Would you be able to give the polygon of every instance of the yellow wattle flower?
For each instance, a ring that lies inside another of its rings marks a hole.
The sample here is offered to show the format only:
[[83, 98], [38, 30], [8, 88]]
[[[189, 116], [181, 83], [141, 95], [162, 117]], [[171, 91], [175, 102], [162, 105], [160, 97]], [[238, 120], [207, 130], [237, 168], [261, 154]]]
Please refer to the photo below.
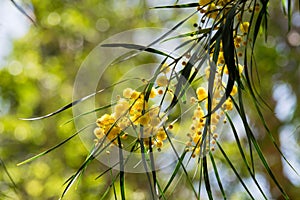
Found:
[[123, 95], [124, 97], [129, 99], [131, 96], [133, 92], [134, 91], [130, 88], [127, 88], [123, 90]]
[[240, 28], [241, 32], [246, 33], [248, 33], [250, 24], [249, 22], [243, 22], [240, 24]]
[[159, 76], [156, 81], [157, 85], [161, 87], [167, 86], [168, 84], [168, 78], [167, 77], [163, 75], [164, 76]]
[[237, 86], [234, 85], [230, 94], [232, 96], [234, 96], [238, 91]]
[[213, 3], [211, 3], [208, 7], [208, 11], [213, 11], [213, 12], [208, 15], [209, 18], [211, 18], [215, 19], [217, 17], [218, 13], [217, 11], [214, 11], [215, 10], [217, 9], [216, 5]]
[[199, 0], [199, 5], [202, 6], [208, 5], [212, 0]]
[[206, 91], [205, 88], [201, 87], [199, 87], [199, 89], [198, 87], [196, 91], [198, 100], [201, 101], [205, 99], [206, 97], [207, 99], [207, 95], [208, 96]]

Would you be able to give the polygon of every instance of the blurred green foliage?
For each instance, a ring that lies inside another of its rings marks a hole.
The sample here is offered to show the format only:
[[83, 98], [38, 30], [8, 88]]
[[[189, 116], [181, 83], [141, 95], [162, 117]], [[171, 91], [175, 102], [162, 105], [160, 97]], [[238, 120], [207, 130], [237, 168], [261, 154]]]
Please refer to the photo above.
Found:
[[[149, 14], [147, 2], [137, 0], [133, 1], [118, 0], [110, 1], [89, 0], [67, 1], [31, 1], [38, 26], [32, 26], [26, 36], [14, 42], [13, 53], [9, 56], [7, 64], [0, 72], [1, 111], [0, 132], [1, 142], [0, 157], [5, 163], [18, 187], [16, 193], [1, 167], [0, 180], [0, 198], [15, 199], [58, 199], [64, 188], [63, 184], [83, 162], [88, 151], [78, 137], [48, 155], [28, 164], [18, 167], [16, 164], [55, 145], [77, 131], [72, 124], [60, 126], [72, 117], [71, 110], [61, 113], [58, 117], [54, 117], [48, 120], [28, 122], [19, 119], [47, 114], [72, 101], [72, 89], [76, 73], [84, 59], [93, 48], [103, 40], [116, 33], [135, 28], [159, 26], [180, 13], [180, 11], [171, 11], [169, 16], [162, 18]], [[101, 172], [103, 168], [100, 163], [94, 163], [79, 184], [76, 192], [73, 191], [67, 194], [66, 199], [98, 199], [107, 187], [108, 181], [104, 178], [94, 180]]]
[[[0, 101], [1, 105], [0, 138], [1, 142], [0, 155], [17, 186], [17, 193], [14, 189], [7, 175], [0, 167], [0, 199], [58, 199], [64, 188], [63, 184], [83, 162], [88, 151], [77, 137], [51, 153], [33, 162], [17, 167], [16, 164], [53, 146], [75, 132], [74, 124], [61, 125], [73, 116], [70, 110], [46, 120], [29, 122], [19, 120], [19, 118], [45, 115], [72, 101], [72, 89], [75, 76], [83, 60], [96, 45], [111, 35], [126, 30], [143, 27], [165, 27], [171, 24], [175, 24], [182, 16], [187, 16], [187, 11], [172, 9], [160, 11], [149, 11], [147, 1], [138, 1], [114, 0], [110, 1], [98, 0], [80, 0], [72, 1], [64, 0], [44, 1], [32, 0], [35, 16], [38, 23], [37, 27], [32, 26], [26, 36], [14, 42], [13, 52], [8, 59], [8, 65], [0, 70]], [[272, 85], [276, 82], [281, 81], [288, 82], [299, 100], [300, 92], [298, 86], [299, 79], [295, 76], [295, 72], [300, 73], [297, 65], [293, 69], [281, 67], [275, 62], [280, 53], [276, 51], [276, 45], [269, 48], [258, 44], [256, 48], [257, 54], [257, 65], [266, 67], [259, 67], [259, 72], [263, 77], [261, 81], [261, 92], [273, 110], [276, 105], [271, 95]], [[99, 199], [110, 183], [109, 176], [105, 176], [97, 180], [94, 179], [106, 168], [99, 162], [94, 162], [90, 166], [78, 186], [66, 195], [66, 199]], [[267, 136], [261, 136], [260, 139], [268, 159], [273, 162], [272, 169], [276, 169], [280, 165], [276, 174], [286, 187], [292, 199], [299, 196], [299, 191], [296, 191], [297, 185], [293, 185], [283, 173], [280, 157], [267, 141]], [[146, 178], [140, 174], [129, 175], [127, 182], [128, 199], [148, 199]], [[231, 178], [226, 180], [227, 176], [232, 178], [232, 173], [221, 159], [217, 164], [222, 170], [225, 185], [232, 185], [227, 190], [231, 198], [241, 199], [245, 197], [237, 180]], [[273, 112], [266, 109], [270, 120], [269, 125], [273, 127], [272, 132], [279, 143], [279, 129], [285, 124], [274, 117]], [[171, 199], [180, 199], [192, 196], [183, 182], [177, 186]], [[234, 164], [239, 162], [237, 149], [233, 147], [234, 141], [224, 145]], [[285, 56], [290, 62], [299, 63], [298, 53], [300, 47], [288, 47], [292, 50]], [[286, 34], [276, 30], [275, 20], [271, 18], [270, 32], [280, 41], [285, 42], [282, 36]], [[263, 176], [271, 189], [267, 192], [274, 196], [278, 195], [275, 188], [265, 175], [266, 171], [262, 170], [258, 173]], [[263, 132], [263, 126], [254, 113], [251, 118], [259, 133]], [[290, 123], [299, 123], [299, 109], [297, 108]], [[275, 73], [277, 79], [273, 83]], [[246, 169], [240, 168], [241, 173]], [[273, 123], [277, 123], [275, 128]]]

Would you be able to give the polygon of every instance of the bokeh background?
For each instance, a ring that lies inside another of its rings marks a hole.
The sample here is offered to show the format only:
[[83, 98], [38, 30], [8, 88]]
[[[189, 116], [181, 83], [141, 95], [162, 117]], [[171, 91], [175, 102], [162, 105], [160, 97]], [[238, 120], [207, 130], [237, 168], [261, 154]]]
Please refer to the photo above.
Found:
[[[42, 1], [33, 0], [20, 2], [21, 6], [38, 22], [36, 27], [8, 1], [0, 1], [0, 130], [0, 159], [4, 162], [0, 166], [0, 199], [58, 199], [64, 188], [63, 184], [76, 170], [85, 159], [88, 150], [77, 137], [49, 154], [25, 165], [15, 166], [20, 162], [55, 145], [76, 131], [72, 123], [61, 125], [72, 117], [72, 111], [69, 110], [51, 118], [39, 121], [23, 121], [18, 118], [45, 115], [72, 101], [72, 93], [75, 76], [82, 62], [94, 47], [111, 35], [134, 28], [153, 27], [171, 28], [177, 22], [190, 14], [195, 9], [175, 9], [153, 10], [149, 7], [170, 4], [174, 1], [110, 0], [70, 1], [66, 0]], [[298, 172], [300, 172], [300, 144], [299, 131], [300, 119], [298, 103], [300, 98], [300, 14], [295, 4], [291, 30], [288, 30], [287, 19], [283, 14], [281, 5], [271, 2], [267, 43], [261, 35], [255, 47], [258, 79], [257, 86], [270, 109], [264, 106], [263, 113], [270, 130], [283, 153]], [[300, 195], [300, 178], [285, 163], [271, 142], [260, 119], [249, 103], [248, 116], [263, 152], [276, 176], [292, 199], [297, 199]], [[109, 183], [107, 176], [94, 180], [106, 168], [99, 162], [93, 162], [88, 169], [78, 185], [68, 192], [65, 199], [99, 199]], [[146, 177], [141, 174], [131, 174], [126, 182], [128, 199], [150, 199]], [[222, 167], [221, 178], [232, 187], [226, 188], [230, 199], [247, 199], [240, 185], [228, 167], [221, 160], [217, 163]], [[259, 180], [269, 197], [280, 199], [280, 194], [262, 167], [258, 172]], [[223, 145], [238, 168], [237, 149], [233, 147], [234, 140], [229, 136], [230, 132], [225, 129]], [[187, 198], [190, 194], [188, 187], [183, 183], [174, 189], [173, 199]], [[186, 24], [180, 31], [193, 30], [193, 23], [198, 22], [196, 18]], [[5, 170], [5, 166], [17, 187], [15, 189]], [[239, 168], [241, 174], [247, 169]], [[240, 128], [241, 136], [244, 130]]]

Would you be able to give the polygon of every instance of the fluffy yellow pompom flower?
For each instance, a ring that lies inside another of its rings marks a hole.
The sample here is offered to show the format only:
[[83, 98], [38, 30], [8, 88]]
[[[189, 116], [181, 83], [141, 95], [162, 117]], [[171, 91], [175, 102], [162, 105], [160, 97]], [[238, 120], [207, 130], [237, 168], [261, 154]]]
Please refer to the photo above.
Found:
[[199, 5], [202, 6], [209, 4], [211, 1], [212, 0], [199, 0]]
[[155, 98], [158, 93], [156, 89], [154, 88], [152, 88], [149, 96], [151, 98]]
[[224, 69], [223, 70], [225, 71], [222, 71], [226, 74], [230, 74], [229, 73], [227, 66], [228, 65], [224, 65]]
[[126, 98], [130, 98], [133, 92], [134, 91], [130, 88], [127, 88], [123, 90], [123, 96]]
[[156, 81], [157, 85], [161, 87], [167, 86], [168, 82], [168, 80], [166, 76], [159, 76]]
[[201, 149], [202, 148], [198, 147], [196, 148], [195, 149], [194, 154], [196, 155], [200, 155]]
[[139, 98], [140, 94], [141, 93], [134, 90], [133, 91], [130, 97], [130, 98], [135, 100], [135, 99]]
[[105, 135], [104, 130], [101, 128], [98, 127], [94, 129], [94, 134], [98, 139], [102, 139]]
[[142, 125], [144, 126], [148, 125], [149, 121], [150, 121], [149, 114], [146, 114], [138, 118], [138, 122]]
[[166, 74], [169, 72], [170, 72], [171, 69], [170, 68], [168, 64], [164, 63], [162, 67], [162, 72]]
[[223, 105], [223, 108], [227, 110], [232, 110], [233, 108], [233, 104], [231, 99], [227, 99]]
[[195, 134], [193, 137], [193, 142], [198, 145], [201, 144], [202, 136], [202, 135]]
[[197, 109], [194, 110], [194, 115], [193, 116], [197, 118], [199, 118], [199, 119], [204, 117], [204, 111], [200, 108], [202, 107], [198, 106]]
[[117, 119], [122, 115], [129, 109], [129, 105], [128, 101], [127, 101], [124, 99], [120, 99], [114, 109], [115, 113], [114, 112], [114, 117]]
[[208, 96], [206, 91], [205, 88], [201, 87], [199, 87], [199, 89], [198, 87], [196, 91], [198, 100], [201, 101], [205, 99], [206, 97], [207, 99], [207, 95]]
[[161, 140], [157, 140], [155, 144], [156, 144], [157, 148], [161, 148], [163, 146], [163, 142]]
[[232, 96], [234, 96], [237, 92], [238, 91], [237, 86], [234, 85], [230, 94]]
[[234, 38], [234, 42], [240, 44], [242, 41], [242, 37], [238, 35]]
[[213, 3], [211, 3], [208, 8], [208, 11], [213, 11], [212, 13], [207, 16], [210, 18], [216, 19], [215, 18], [217, 17], [218, 13], [217, 11], [214, 11], [215, 10], [217, 9], [216, 5]]
[[[243, 66], [240, 64], [238, 64], [238, 69], [240, 76], [243, 71], [244, 67], [245, 66]], [[222, 69], [223, 67], [223, 71], [225, 74], [229, 74], [229, 72], [227, 66], [228, 65], [223, 65], [225, 66], [220, 68]]]
[[248, 23], [250, 22], [244, 22], [240, 24], [240, 30], [244, 33], [248, 33], [250, 24]]
[[238, 64], [239, 75], [240, 73], [240, 76], [243, 71], [244, 67], [245, 66], [243, 66], [240, 64]]
[[205, 74], [207, 79], [209, 79], [210, 73], [210, 67], [206, 67], [205, 70]]
[[220, 64], [224, 64], [225, 63], [224, 56], [223, 52], [221, 51], [220, 50], [217, 63]]
[[167, 139], [167, 135], [164, 130], [165, 129], [160, 128], [157, 133], [156, 136], [157, 139], [162, 141], [166, 139]]
[[110, 124], [114, 123], [115, 119], [114, 117], [108, 114], [104, 114], [101, 118], [97, 119], [97, 120], [96, 122], [99, 127], [104, 126], [108, 126]]

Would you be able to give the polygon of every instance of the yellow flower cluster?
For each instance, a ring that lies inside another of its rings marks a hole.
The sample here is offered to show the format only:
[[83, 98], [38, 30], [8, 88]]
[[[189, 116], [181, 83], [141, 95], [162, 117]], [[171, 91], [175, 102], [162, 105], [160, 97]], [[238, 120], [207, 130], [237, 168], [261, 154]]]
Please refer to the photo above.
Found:
[[240, 29], [242, 33], [248, 33], [250, 24], [248, 23], [250, 22], [244, 22], [240, 23]]
[[[194, 111], [192, 118], [192, 122], [189, 134], [190, 140], [187, 144], [188, 150], [193, 152], [193, 157], [199, 154], [201, 149], [200, 144], [204, 146], [207, 151], [212, 143], [213, 145], [218, 135], [215, 131], [221, 118], [224, 118], [224, 112], [231, 111], [234, 107], [231, 97], [229, 98], [222, 104], [221, 108], [210, 115], [211, 116], [206, 116], [208, 112], [208, 91], [203, 87], [198, 87], [196, 90], [196, 97], [191, 97], [191, 103], [193, 104], [198, 103], [197, 107]], [[251, 1], [246, 1], [242, 3], [248, 4], [242, 7], [246, 9], [244, 11], [236, 16], [236, 22], [235, 29], [233, 32], [234, 46], [237, 53], [235, 59], [236, 63], [239, 63], [239, 57], [243, 57], [243, 50], [240, 48], [247, 45], [247, 41], [250, 30], [250, 23], [244, 19], [247, 15], [245, 11], [251, 12], [255, 11], [256, 12], [260, 10], [260, 5]], [[221, 20], [225, 20], [232, 3], [237, 2], [236, 0], [199, 0], [199, 5], [197, 9], [203, 14], [201, 22], [204, 24], [210, 20]], [[229, 73], [227, 66], [225, 62], [223, 47], [221, 42], [217, 61], [214, 82], [213, 91], [210, 91], [211, 103], [212, 110], [219, 104], [221, 99], [225, 93], [226, 84], [223, 81]], [[204, 140], [202, 133], [206, 121], [208, 117], [210, 118], [210, 127], [209, 125], [206, 138], [213, 138], [212, 140], [206, 139], [206, 144], [201, 144]], [[211, 70], [208, 66], [205, 70], [205, 76], [208, 82]], [[237, 64], [237, 69], [240, 75], [243, 73], [244, 68], [241, 64]], [[238, 90], [236, 85], [234, 85], [230, 95], [233, 96], [237, 94]], [[214, 52], [211, 52], [210, 58], [212, 59]], [[216, 25], [215, 29], [220, 28]], [[224, 23], [213, 23], [216, 24], [222, 24]], [[210, 148], [212, 151], [215, 147]]]
[[[226, 4], [230, 2], [230, 0], [199, 0], [199, 5], [198, 9], [200, 9], [202, 13], [207, 13], [207, 17], [210, 18], [215, 19], [219, 13], [222, 9], [222, 7], [226, 5]], [[202, 6], [202, 10], [201, 8]]]
[[98, 127], [94, 129], [94, 133], [97, 138], [100, 139], [106, 138], [111, 141], [115, 144], [117, 144], [116, 140], [117, 136], [122, 132], [121, 128], [114, 124], [115, 122], [115, 117], [108, 114], [104, 114], [103, 116], [96, 121]]
[[[203, 13], [207, 13], [207, 17], [215, 19], [216, 18], [218, 14], [223, 14], [221, 13], [222, 11], [225, 15], [228, 10], [226, 7], [224, 10], [224, 6], [228, 6], [229, 8], [228, 4], [236, 3], [238, 1], [234, 0], [199, 0], [199, 5], [197, 9], [201, 11]], [[260, 9], [259, 3], [254, 4], [256, 5], [250, 6], [251, 5], [245, 7], [247, 7], [249, 12], [256, 11], [257, 13]], [[250, 24], [248, 22], [244, 23], [246, 24], [242, 23], [242, 27], [243, 26], [245, 25], [245, 29], [243, 28], [242, 32], [248, 32], [248, 27], [246, 26]], [[251, 1], [250, 4], [252, 3]]]
[[158, 86], [163, 87], [167, 86], [169, 81], [168, 80], [166, 76], [164, 75], [160, 76], [159, 76], [156, 81]]
[[[208, 128], [206, 138], [211, 138], [204, 140], [207, 142], [203, 145], [204, 139], [202, 136], [205, 124], [208, 117], [207, 115], [208, 103], [207, 96], [208, 98], [208, 91], [203, 87], [198, 87], [196, 90], [196, 94], [197, 98], [191, 96], [191, 103], [193, 104], [197, 103], [198, 104], [194, 112], [192, 117], [192, 121], [188, 135], [190, 139], [187, 144], [188, 147], [187, 150], [193, 152], [192, 157], [195, 157], [200, 154], [201, 146], [204, 146], [206, 151], [210, 150], [214, 150], [215, 140], [219, 135], [215, 132], [220, 121], [224, 116], [224, 112], [231, 111], [234, 106], [230, 97], [225, 101], [220, 109], [211, 114], [210, 119], [210, 126], [206, 128]], [[213, 109], [217, 106], [225, 93], [225, 83], [223, 83], [222, 78], [228, 74], [228, 70], [224, 63], [223, 51], [221, 51], [218, 58], [217, 69], [214, 80], [214, 89], [211, 93], [212, 99], [211, 103]], [[209, 80], [210, 72], [211, 68], [208, 66], [205, 70], [206, 79]], [[237, 94], [238, 90], [236, 85], [234, 85], [230, 95], [233, 96]], [[239, 72], [242, 73], [243, 67], [239, 64]], [[226, 122], [224, 119], [224, 123]]]
[[[135, 133], [135, 137], [142, 138], [146, 147], [149, 147], [150, 143], [150, 136], [151, 138], [151, 145], [160, 148], [163, 146], [163, 142], [167, 139], [167, 134], [165, 130], [161, 125], [163, 121], [163, 117], [164, 113], [161, 110], [159, 106], [152, 105], [149, 109], [149, 103], [144, 99], [144, 94], [135, 90], [131, 88], [127, 88], [123, 90], [123, 98], [120, 98], [117, 103], [114, 107], [112, 114], [105, 114], [100, 117], [96, 122], [98, 127], [94, 129], [94, 133], [97, 138], [97, 142], [103, 138], [107, 139], [113, 143], [113, 144], [117, 145], [116, 138], [120, 135], [122, 140], [128, 137], [127, 129], [131, 128], [135, 129], [138, 134], [137, 136]], [[158, 93], [157, 89], [152, 88], [149, 97], [150, 99], [155, 98]], [[143, 126], [143, 133], [139, 133], [140, 129], [136, 128], [138, 126]]]
[[231, 1], [233, 0], [199, 0], [199, 5], [201, 6], [205, 6], [213, 4], [216, 6], [223, 6], [230, 2]]
[[196, 92], [198, 100], [201, 101], [202, 101], [208, 97], [206, 96], [208, 96], [206, 91], [205, 88], [201, 87], [197, 88]]
[[[192, 122], [188, 136], [189, 136], [190, 140], [187, 144], [188, 150], [193, 152], [193, 157], [199, 154], [201, 149], [200, 144], [204, 146], [204, 149], [209, 150], [210, 144], [214, 144], [218, 134], [214, 132], [221, 118], [224, 117], [224, 112], [233, 110], [234, 106], [231, 98], [229, 98], [222, 104], [221, 108], [213, 113], [209, 116], [205, 116], [211, 111], [208, 111], [208, 91], [203, 87], [198, 87], [196, 90], [196, 97], [191, 98], [191, 104], [198, 104], [192, 117]], [[245, 12], [247, 11], [250, 13], [260, 11], [260, 4], [252, 1], [243, 1], [241, 8], [244, 10], [235, 16], [234, 28], [233, 35], [235, 51], [237, 56], [234, 57], [236, 63], [239, 63], [239, 57], [242, 57], [244, 51], [240, 47], [247, 46], [247, 42], [252, 40], [248, 37], [250, 30], [250, 22], [244, 19], [249, 15]], [[214, 29], [219, 29], [219, 26], [225, 25], [226, 17], [233, 4], [239, 2], [235, 0], [199, 0], [199, 5], [196, 9], [202, 13], [201, 23], [207, 27], [210, 21], [214, 22]], [[223, 81], [229, 78], [225, 76], [229, 74], [227, 66], [225, 63], [224, 53], [222, 43], [221, 41], [216, 67], [216, 71], [215, 73], [213, 91], [209, 91], [211, 99], [211, 106], [213, 110], [220, 103], [220, 99], [224, 96], [226, 85]], [[209, 127], [207, 127], [208, 131], [207, 138], [213, 138], [212, 140], [206, 139], [206, 144], [201, 144], [204, 140], [202, 133], [205, 123], [208, 118], [210, 119]], [[211, 72], [211, 67], [207, 67], [205, 70], [205, 76], [208, 82]], [[232, 98], [239, 91], [235, 84], [230, 94]], [[241, 64], [237, 64], [237, 68], [240, 76], [245, 68]], [[210, 57], [212, 58], [214, 54], [212, 50]], [[210, 147], [212, 151], [215, 147]], [[196, 27], [201, 27], [196, 24]]]

